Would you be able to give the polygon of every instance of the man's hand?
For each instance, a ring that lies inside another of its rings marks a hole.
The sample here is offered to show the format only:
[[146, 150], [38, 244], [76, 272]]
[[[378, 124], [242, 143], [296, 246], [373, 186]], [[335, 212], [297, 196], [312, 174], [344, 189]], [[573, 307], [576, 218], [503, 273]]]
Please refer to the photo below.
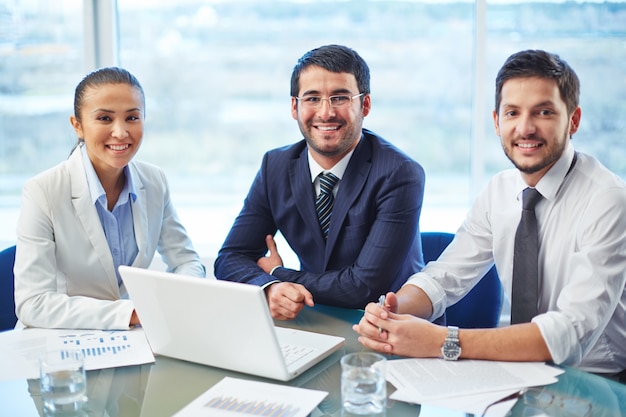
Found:
[[397, 299], [395, 293], [388, 293], [384, 308], [375, 303], [369, 303], [366, 307], [364, 315], [358, 324], [353, 325], [353, 330], [359, 334], [358, 341], [366, 347], [373, 350], [386, 353], [391, 353], [402, 356], [423, 357], [438, 357], [440, 353], [440, 348], [447, 333], [446, 328], [432, 324], [426, 320], [407, 314], [397, 314], [393, 312], [397, 309]]
[[295, 318], [299, 312], [306, 306], [313, 307], [314, 304], [312, 295], [303, 285], [289, 282], [278, 282], [272, 284], [265, 288], [266, 296], [269, 306], [270, 312], [273, 318], [279, 320], [287, 320]]
[[266, 243], [268, 248], [269, 254], [268, 256], [262, 257], [257, 261], [257, 265], [264, 270], [264, 272], [269, 274], [275, 267], [283, 266], [283, 262], [277, 250], [276, 244], [274, 240], [272, 235], [266, 235]]
[[385, 296], [385, 302], [383, 308], [383, 310], [388, 311], [395, 313], [397, 312], [398, 306], [398, 299], [396, 293], [392, 292], [388, 292]]

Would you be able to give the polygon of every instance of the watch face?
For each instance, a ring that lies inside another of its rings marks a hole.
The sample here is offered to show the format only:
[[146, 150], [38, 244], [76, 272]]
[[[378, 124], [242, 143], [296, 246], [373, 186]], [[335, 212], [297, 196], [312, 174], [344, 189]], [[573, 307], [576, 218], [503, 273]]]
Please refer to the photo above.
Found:
[[459, 358], [461, 351], [460, 347], [459, 345], [455, 343], [450, 341], [446, 341], [442, 347], [442, 352], [444, 359], [451, 360], [455, 360]]

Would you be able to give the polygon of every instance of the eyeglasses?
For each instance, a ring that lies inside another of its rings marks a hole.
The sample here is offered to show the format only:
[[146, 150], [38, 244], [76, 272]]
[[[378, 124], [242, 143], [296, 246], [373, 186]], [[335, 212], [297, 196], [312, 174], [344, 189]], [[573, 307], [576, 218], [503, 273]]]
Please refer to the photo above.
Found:
[[555, 413], [549, 415], [556, 415], [570, 417], [590, 417], [592, 414], [592, 404], [584, 399], [579, 398], [555, 395], [542, 389], [534, 388], [527, 388], [488, 405], [483, 412], [481, 416], [485, 416], [489, 408], [496, 404], [522, 396], [524, 403], [523, 415], [526, 417], [539, 416], [545, 416], [547, 411], [551, 411]]
[[361, 93], [353, 96], [345, 95], [334, 95], [327, 98], [323, 98], [319, 96], [295, 97], [301, 104], [304, 108], [313, 109], [319, 108], [324, 100], [328, 100], [331, 107], [337, 108], [346, 106], [352, 102], [356, 98], [363, 96], [366, 93]]
[[531, 388], [526, 390], [523, 397], [525, 406], [531, 409], [550, 410], [559, 411], [559, 415], [578, 417], [587, 417], [591, 416], [592, 404], [584, 399], [556, 395], [541, 389]]

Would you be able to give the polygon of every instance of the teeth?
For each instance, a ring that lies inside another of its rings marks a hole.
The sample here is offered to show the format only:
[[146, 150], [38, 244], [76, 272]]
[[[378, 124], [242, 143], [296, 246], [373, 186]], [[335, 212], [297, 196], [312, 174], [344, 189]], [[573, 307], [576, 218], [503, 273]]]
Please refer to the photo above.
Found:
[[540, 145], [536, 144], [521, 143], [517, 145], [522, 148], [532, 148], [537, 147]]
[[121, 151], [126, 149], [130, 146], [128, 145], [109, 145], [109, 148], [116, 151]]
[[327, 131], [336, 130], [339, 128], [337, 126], [333, 127], [325, 126], [319, 126], [318, 129], [323, 131]]

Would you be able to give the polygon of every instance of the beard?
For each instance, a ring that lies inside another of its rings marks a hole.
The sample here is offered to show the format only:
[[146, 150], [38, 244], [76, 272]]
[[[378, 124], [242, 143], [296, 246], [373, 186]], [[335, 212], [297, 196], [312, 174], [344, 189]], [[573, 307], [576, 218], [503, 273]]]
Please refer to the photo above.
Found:
[[342, 131], [342, 135], [334, 140], [333, 146], [327, 146], [326, 140], [330, 139], [335, 135], [325, 135], [320, 132], [316, 132], [312, 125], [306, 125], [298, 121], [299, 128], [306, 141], [308, 147], [317, 153], [326, 157], [334, 157], [340, 155], [344, 155], [353, 148], [359, 141], [361, 137], [361, 125], [355, 125], [347, 123], [342, 123], [341, 127]]
[[504, 152], [507, 157], [515, 167], [517, 169], [521, 172], [527, 174], [533, 174], [542, 170], [554, 164], [562, 155], [565, 150], [568, 143], [569, 131], [569, 127], [563, 134], [560, 141], [553, 141], [552, 146], [549, 146], [544, 138], [530, 138], [532, 139], [540, 141], [543, 148], [547, 149], [548, 153], [539, 161], [533, 164], [523, 164], [515, 159], [513, 150], [514, 146], [506, 147], [503, 142], [502, 145]]

